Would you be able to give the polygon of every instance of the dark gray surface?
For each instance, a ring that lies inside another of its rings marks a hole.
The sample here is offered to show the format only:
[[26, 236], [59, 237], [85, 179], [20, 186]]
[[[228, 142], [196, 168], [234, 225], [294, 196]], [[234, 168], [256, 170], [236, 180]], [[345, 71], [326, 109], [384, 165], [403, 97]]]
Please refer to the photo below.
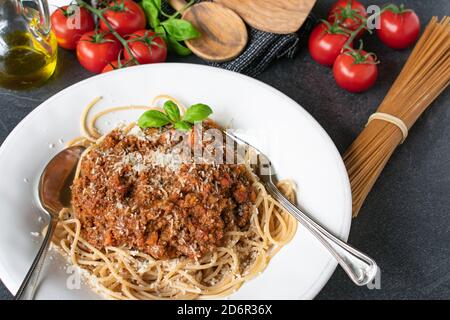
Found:
[[[406, 142], [398, 148], [367, 200], [358, 218], [353, 221], [349, 242], [374, 257], [382, 268], [381, 289], [376, 290], [355, 287], [339, 268], [317, 298], [322, 299], [450, 299], [450, 125], [449, 90], [447, 90], [422, 117], [416, 124]], [[382, 62], [379, 67], [380, 73], [377, 85], [367, 93], [356, 95], [347, 93], [336, 87], [330, 70], [312, 62], [304, 45], [295, 59], [278, 61], [258, 78], [277, 88], [298, 102], [317, 119], [330, 135], [340, 151], [344, 152], [363, 127], [369, 115], [375, 111], [406, 60], [409, 51], [397, 52], [385, 47], [373, 36], [365, 40], [366, 49], [374, 51]], [[73, 54], [61, 50], [59, 72], [50, 82], [40, 89], [26, 92], [13, 92], [0, 89], [0, 142], [4, 140], [22, 118], [42, 102], [64, 88], [89, 76], [78, 64]], [[450, 2], [446, 0], [418, 1], [402, 1], [418, 12], [424, 25], [432, 15], [450, 15]], [[319, 1], [314, 10], [318, 17], [323, 17], [332, 1]], [[11, 295], [0, 282], [0, 299], [10, 299]], [[171, 60], [198, 63], [197, 57]]]

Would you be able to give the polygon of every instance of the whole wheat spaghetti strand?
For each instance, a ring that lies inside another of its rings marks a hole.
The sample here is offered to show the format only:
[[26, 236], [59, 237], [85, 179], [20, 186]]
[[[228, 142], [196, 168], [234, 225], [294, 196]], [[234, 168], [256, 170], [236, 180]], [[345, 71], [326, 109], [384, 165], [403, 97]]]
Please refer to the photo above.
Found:
[[[450, 83], [450, 16], [439, 20], [434, 16], [425, 29], [402, 70], [376, 112], [389, 114], [401, 120], [409, 130], [420, 116], [447, 87]], [[365, 128], [344, 154], [344, 159], [350, 179], [353, 197], [353, 217], [357, 215], [370, 191], [396, 148], [403, 140], [403, 132], [394, 124], [375, 117]]]

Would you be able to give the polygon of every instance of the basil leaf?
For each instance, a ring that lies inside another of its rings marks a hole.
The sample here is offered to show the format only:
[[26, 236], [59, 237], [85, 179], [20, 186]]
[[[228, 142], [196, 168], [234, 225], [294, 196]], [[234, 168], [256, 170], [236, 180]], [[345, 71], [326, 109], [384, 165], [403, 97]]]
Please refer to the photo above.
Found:
[[182, 131], [187, 131], [191, 130], [193, 125], [189, 123], [184, 121], [179, 121], [181, 122], [178, 122], [174, 125], [175, 129]]
[[169, 37], [166, 38], [170, 49], [175, 52], [179, 55], [183, 56], [187, 56], [191, 54], [191, 50], [179, 42], [175, 40], [169, 36]]
[[148, 110], [150, 111], [146, 111], [138, 120], [138, 126], [144, 129], [147, 128], [157, 128], [161, 127], [170, 123], [170, 121], [168, 117], [163, 113], [157, 110]]
[[183, 56], [187, 56], [191, 54], [191, 53], [190, 49], [189, 49], [177, 41], [171, 38], [167, 33], [163, 26], [159, 25], [155, 30], [155, 32], [158, 36], [162, 37], [167, 44], [170, 50], [173, 51], [179, 55]]
[[161, 23], [170, 37], [177, 41], [183, 41], [196, 38], [201, 35], [192, 24], [188, 21], [181, 19], [171, 18]]
[[166, 101], [164, 105], [164, 109], [170, 120], [175, 123], [179, 121], [180, 121], [181, 117], [180, 116], [180, 112], [178, 107], [174, 102], [169, 100], [170, 101]]
[[155, 28], [155, 34], [163, 38], [164, 41], [167, 42], [167, 35], [165, 29], [161, 26], [159, 26]]
[[160, 24], [159, 15], [161, 11], [161, 0], [143, 0], [142, 3], [142, 8], [143, 8], [150, 25], [153, 29], [157, 28]]
[[154, 3], [160, 12], [162, 9], [161, 4], [161, 0], [153, 0]]
[[213, 113], [212, 109], [208, 106], [204, 104], [197, 104], [190, 106], [186, 111], [183, 117], [183, 121], [186, 121], [190, 123], [193, 123], [204, 120], [210, 115]]

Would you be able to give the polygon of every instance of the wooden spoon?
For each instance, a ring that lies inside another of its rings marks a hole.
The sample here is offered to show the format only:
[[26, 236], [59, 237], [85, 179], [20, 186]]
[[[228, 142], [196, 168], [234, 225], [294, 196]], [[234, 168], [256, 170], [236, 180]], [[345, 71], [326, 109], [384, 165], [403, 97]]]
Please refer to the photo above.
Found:
[[187, 47], [196, 55], [206, 60], [216, 62], [222, 62], [231, 60], [237, 57], [244, 49], [248, 41], [248, 37], [246, 25], [240, 17], [233, 11], [219, 4], [210, 2], [203, 2], [192, 6], [184, 10], [186, 6], [186, 1], [182, 0], [169, 0], [172, 7], [181, 12], [183, 19], [190, 21], [197, 29], [201, 34], [200, 38], [186, 41]]
[[220, 3], [236, 12], [251, 26], [260, 30], [280, 34], [286, 34], [296, 32], [301, 27], [315, 4], [316, 0], [213, 0], [217, 3]]

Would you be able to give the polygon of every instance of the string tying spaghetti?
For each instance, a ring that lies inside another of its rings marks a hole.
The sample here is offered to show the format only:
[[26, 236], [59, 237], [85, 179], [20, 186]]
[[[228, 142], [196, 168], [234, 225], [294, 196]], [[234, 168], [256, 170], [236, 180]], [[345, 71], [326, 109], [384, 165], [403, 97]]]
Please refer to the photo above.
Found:
[[397, 117], [387, 113], [381, 112], [376, 112], [370, 116], [366, 125], [366, 128], [372, 120], [379, 120], [387, 122], [394, 125], [398, 127], [401, 132], [403, 137], [401, 142], [400, 143], [401, 145], [405, 141], [408, 135], [408, 131], [409, 131], [407, 126], [403, 120]]

